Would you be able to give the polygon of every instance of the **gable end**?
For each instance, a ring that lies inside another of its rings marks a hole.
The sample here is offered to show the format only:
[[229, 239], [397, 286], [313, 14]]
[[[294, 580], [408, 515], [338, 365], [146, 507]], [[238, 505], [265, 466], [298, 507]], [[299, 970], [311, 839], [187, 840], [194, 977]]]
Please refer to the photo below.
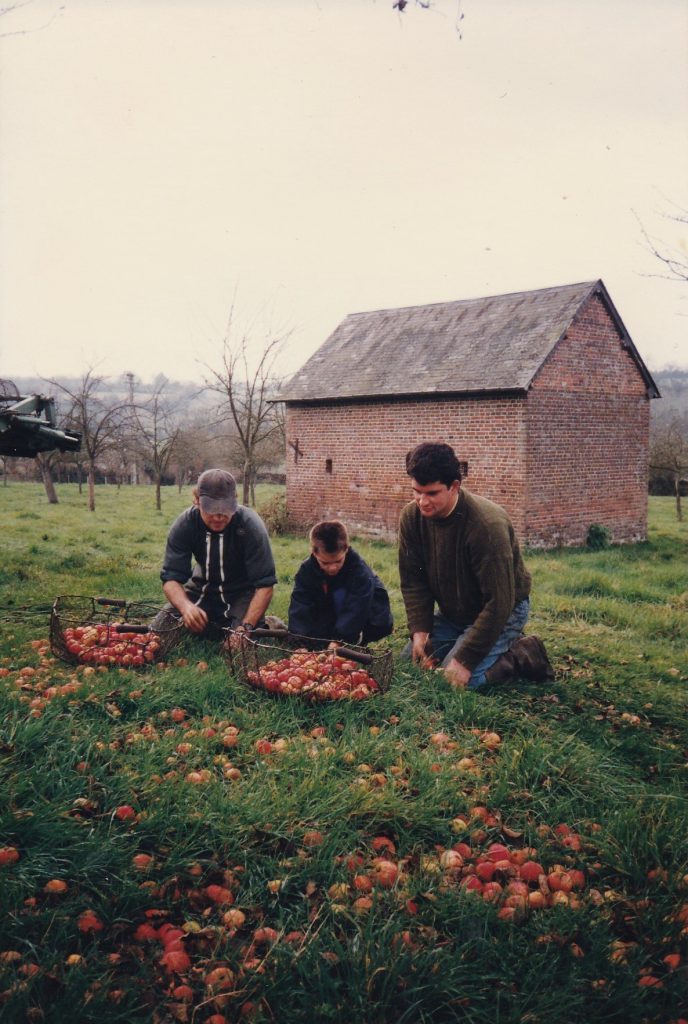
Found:
[[597, 298], [604, 308], [618, 334], [621, 346], [631, 357], [644, 383], [648, 400], [661, 397], [658, 389], [650, 373], [633, 342], [601, 279], [591, 287], [589, 292], [582, 300], [566, 328], [562, 333], [553, 347], [531, 378], [528, 384], [529, 391], [544, 369], [556, 355], [559, 347], [580, 318], [585, 315], [592, 301]]

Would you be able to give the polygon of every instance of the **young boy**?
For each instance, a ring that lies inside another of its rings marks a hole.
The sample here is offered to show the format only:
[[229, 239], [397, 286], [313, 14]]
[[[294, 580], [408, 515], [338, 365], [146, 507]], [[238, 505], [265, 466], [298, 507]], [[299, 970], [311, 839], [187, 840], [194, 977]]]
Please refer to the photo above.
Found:
[[288, 620], [290, 632], [315, 638], [364, 644], [387, 637], [394, 630], [388, 594], [380, 579], [350, 545], [346, 527], [338, 520], [318, 522], [310, 531], [311, 555], [301, 565], [296, 575], [290, 603]]

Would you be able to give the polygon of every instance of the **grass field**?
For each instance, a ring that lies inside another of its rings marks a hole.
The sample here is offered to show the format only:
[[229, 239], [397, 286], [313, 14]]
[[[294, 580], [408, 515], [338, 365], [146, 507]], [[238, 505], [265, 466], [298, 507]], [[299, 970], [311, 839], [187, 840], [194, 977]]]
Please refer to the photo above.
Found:
[[[528, 552], [534, 578], [532, 629], [544, 638], [558, 674], [553, 685], [520, 684], [481, 695], [453, 691], [438, 677], [398, 662], [388, 692], [360, 703], [310, 706], [254, 693], [230, 674], [216, 647], [188, 640], [164, 669], [95, 671], [54, 661], [46, 647], [48, 606], [57, 594], [88, 594], [160, 601], [159, 564], [168, 525], [190, 498], [167, 489], [157, 514], [151, 489], [99, 487], [94, 515], [73, 487], [59, 487], [60, 505], [50, 507], [38, 485], [0, 487], [3, 558], [0, 573], [1, 810], [0, 815], [0, 1020], [37, 1022], [311, 1022], [531, 1024], [554, 1022], [672, 1022], [688, 1015], [688, 726], [688, 524], [676, 524], [672, 499], [651, 498], [648, 543], [599, 551]], [[392, 647], [399, 652], [404, 632], [394, 548], [361, 540], [355, 546], [388, 583], [398, 625]], [[307, 548], [301, 538], [274, 539], [279, 585], [272, 611], [285, 615], [293, 575]], [[541, 866], [528, 882], [524, 861]]]

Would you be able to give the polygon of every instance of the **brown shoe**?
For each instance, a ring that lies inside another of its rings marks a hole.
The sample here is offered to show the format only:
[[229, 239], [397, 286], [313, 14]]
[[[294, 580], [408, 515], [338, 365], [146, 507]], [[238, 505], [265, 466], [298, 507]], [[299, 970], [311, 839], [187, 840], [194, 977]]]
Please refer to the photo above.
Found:
[[524, 678], [538, 682], [551, 681], [555, 678], [553, 669], [542, 641], [535, 634], [519, 638], [511, 645], [509, 653], [514, 656], [516, 673]]
[[497, 660], [485, 674], [486, 682], [490, 684], [501, 684], [512, 681], [517, 674], [516, 669], [516, 662], [514, 656], [511, 651], [507, 651], [497, 659]]

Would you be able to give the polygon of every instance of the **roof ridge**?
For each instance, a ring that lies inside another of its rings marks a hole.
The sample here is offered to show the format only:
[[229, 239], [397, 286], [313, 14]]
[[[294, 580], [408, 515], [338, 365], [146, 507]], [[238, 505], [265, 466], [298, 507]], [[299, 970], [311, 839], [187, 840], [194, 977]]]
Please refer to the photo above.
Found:
[[346, 314], [344, 319], [361, 316], [369, 316], [376, 313], [398, 313], [416, 309], [430, 309], [434, 307], [444, 307], [465, 304], [472, 302], [482, 302], [492, 299], [505, 299], [517, 296], [533, 295], [585, 287], [592, 288], [596, 286], [601, 282], [601, 278], [594, 279], [553, 286], [548, 286], [535, 289], [527, 289], [506, 293], [497, 293], [489, 295], [478, 295], [462, 299], [446, 300], [430, 303], [422, 303], [398, 307], [384, 307], [367, 310], [361, 310]]

